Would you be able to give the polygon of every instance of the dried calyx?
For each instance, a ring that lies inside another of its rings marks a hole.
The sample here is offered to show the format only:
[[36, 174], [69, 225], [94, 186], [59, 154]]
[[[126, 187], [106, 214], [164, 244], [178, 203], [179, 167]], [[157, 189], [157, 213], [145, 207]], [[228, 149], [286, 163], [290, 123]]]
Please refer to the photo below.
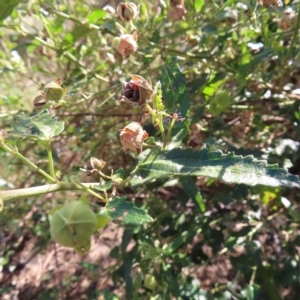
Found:
[[144, 105], [147, 101], [151, 99], [153, 95], [153, 90], [152, 85], [150, 77], [146, 80], [142, 77], [138, 75], [133, 75], [132, 73], [131, 78], [132, 78], [129, 82], [125, 82], [124, 84], [124, 88], [121, 100], [122, 101], [133, 104], [136, 104], [140, 106]]
[[134, 52], [138, 50], [137, 39], [138, 39], [137, 32], [132, 33], [134, 34], [124, 34], [119, 37], [116, 37], [113, 42], [113, 46], [118, 53], [127, 58]]
[[125, 152], [127, 153], [131, 150], [135, 151], [138, 155], [142, 151], [142, 147], [143, 141], [147, 139], [148, 138], [148, 134], [147, 132], [143, 130], [142, 126], [137, 122], [133, 122], [128, 125], [122, 129], [120, 131], [120, 136], [121, 142], [124, 148], [125, 148]]
[[118, 18], [124, 21], [128, 21], [126, 22], [133, 20], [138, 16], [139, 12], [139, 6], [135, 6], [137, 5], [131, 2], [126, 2], [128, 3], [121, 3], [118, 5], [116, 13]]
[[80, 169], [80, 170], [86, 172], [88, 176], [94, 173], [98, 174], [104, 167], [106, 163], [106, 162], [101, 159], [96, 159], [98, 158], [91, 157], [88, 162], [86, 168], [87, 169], [81, 168]]

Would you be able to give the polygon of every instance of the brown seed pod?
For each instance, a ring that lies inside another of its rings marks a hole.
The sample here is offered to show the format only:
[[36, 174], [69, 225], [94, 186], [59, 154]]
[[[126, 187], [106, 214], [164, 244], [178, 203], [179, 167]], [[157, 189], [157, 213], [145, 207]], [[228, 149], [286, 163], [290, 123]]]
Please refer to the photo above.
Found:
[[128, 3], [121, 3], [118, 5], [116, 13], [118, 18], [124, 21], [128, 21], [133, 20], [138, 16], [139, 12], [139, 6], [131, 2], [126, 2]]
[[69, 204], [67, 204], [55, 211], [50, 221], [50, 232], [53, 240], [59, 244], [66, 247], [78, 248], [83, 247], [88, 244], [92, 235], [96, 229], [97, 219], [95, 213], [90, 209], [89, 205], [81, 201], [74, 201]]
[[151, 79], [149, 77], [146, 81], [142, 76], [132, 74], [131, 77], [132, 79], [128, 82], [124, 83], [124, 90], [123, 92], [121, 101], [122, 101], [133, 104], [137, 104], [141, 106], [148, 100], [152, 98], [153, 92]]

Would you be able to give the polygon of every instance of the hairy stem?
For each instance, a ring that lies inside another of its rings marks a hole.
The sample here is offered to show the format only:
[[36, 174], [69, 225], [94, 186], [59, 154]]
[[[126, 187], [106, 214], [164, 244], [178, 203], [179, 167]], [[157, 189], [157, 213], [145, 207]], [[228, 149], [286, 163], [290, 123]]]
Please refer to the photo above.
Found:
[[52, 153], [51, 144], [50, 140], [48, 141], [46, 141], [46, 148], [48, 157], [49, 167], [51, 177], [56, 178], [55, 173], [53, 160]]
[[61, 191], [78, 190], [84, 190], [88, 192], [96, 185], [99, 185], [99, 183], [82, 183], [78, 184], [76, 183], [72, 183], [58, 182], [60, 183], [50, 184], [34, 187], [19, 189], [0, 191], [0, 201], [5, 201], [24, 198], [26, 197], [35, 196], [41, 195], [53, 192]]
[[56, 179], [48, 174], [33, 163], [25, 157], [20, 153], [19, 153], [17, 148], [12, 148], [3, 143], [1, 143], [0, 146], [1, 148], [17, 157], [18, 158], [26, 164], [30, 166], [30, 167], [38, 172], [52, 183], [56, 183]]

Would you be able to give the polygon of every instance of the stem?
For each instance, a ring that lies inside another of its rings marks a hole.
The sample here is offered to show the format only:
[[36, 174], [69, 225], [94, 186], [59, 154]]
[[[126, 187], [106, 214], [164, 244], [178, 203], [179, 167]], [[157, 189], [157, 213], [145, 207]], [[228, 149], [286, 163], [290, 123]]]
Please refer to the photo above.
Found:
[[172, 119], [169, 130], [168, 129], [167, 141], [168, 143], [171, 139], [171, 132], [173, 127], [175, 123], [175, 119], [173, 117]]
[[55, 173], [53, 160], [51, 148], [51, 143], [49, 139], [45, 144], [46, 144], [46, 148], [48, 156], [49, 166], [50, 173], [51, 177], [56, 178]]
[[38, 172], [52, 183], [56, 183], [56, 179], [48, 174], [33, 163], [30, 161], [20, 153], [19, 153], [17, 148], [12, 149], [5, 144], [1, 142], [0, 146], [1, 148], [17, 157], [18, 158], [33, 169]]
[[89, 187], [82, 183], [78, 182], [75, 183], [78, 185], [84, 190], [94, 196], [101, 200], [103, 202], [107, 203], [108, 201], [108, 200], [104, 198], [95, 192], [90, 189]]
[[104, 174], [103, 172], [99, 171], [100, 176], [106, 179], [111, 180], [112, 180], [112, 177]]
[[[32, 196], [36, 196], [50, 193], [51, 192], [61, 191], [76, 190], [85, 190], [89, 192], [90, 188], [91, 188], [95, 185], [99, 185], [99, 183], [82, 183], [78, 184], [76, 183], [72, 183], [58, 182], [60, 183], [49, 184], [41, 186], [27, 188], [19, 189], [8, 190], [2, 191], [0, 189], [0, 200], [5, 201], [23, 198]], [[99, 195], [96, 196], [99, 198]]]
[[148, 111], [149, 111], [150, 115], [154, 117], [155, 121], [159, 127], [159, 129], [161, 133], [163, 141], [163, 148], [165, 148], [167, 143], [165, 132], [163, 125], [162, 115], [161, 114], [157, 114], [156, 111], [151, 108], [151, 107], [147, 102], [146, 107]]

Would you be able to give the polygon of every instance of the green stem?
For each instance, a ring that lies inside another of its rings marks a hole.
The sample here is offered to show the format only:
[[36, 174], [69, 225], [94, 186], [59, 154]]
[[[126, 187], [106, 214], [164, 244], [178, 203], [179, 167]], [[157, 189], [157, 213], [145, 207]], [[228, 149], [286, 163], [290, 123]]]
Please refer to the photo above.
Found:
[[51, 142], [49, 139], [45, 144], [46, 144], [46, 150], [47, 150], [49, 166], [50, 174], [52, 178], [56, 178], [55, 173], [53, 159], [52, 155]]
[[100, 176], [106, 179], [111, 180], [112, 180], [112, 177], [104, 174], [103, 172], [99, 171]]
[[154, 111], [148, 103], [146, 105], [147, 110], [149, 111], [150, 115], [154, 117], [155, 121], [157, 124], [161, 133], [163, 141], [163, 148], [165, 148], [167, 144], [167, 142], [165, 132], [163, 125], [163, 121], [162, 116], [161, 114], [158, 115], [155, 110]]
[[101, 200], [103, 202], [107, 203], [108, 201], [108, 200], [104, 198], [95, 192], [93, 191], [88, 187], [85, 184], [78, 182], [75, 183], [78, 185], [84, 190], [94, 196]]
[[33, 169], [38, 172], [52, 183], [56, 183], [56, 179], [48, 174], [33, 163], [30, 161], [20, 153], [19, 153], [17, 148], [11, 149], [10, 147], [3, 143], [1, 143], [0, 146], [1, 148], [15, 156], [28, 165]]
[[167, 140], [167, 144], [171, 139], [171, 135], [172, 129], [175, 123], [175, 119], [173, 117], [172, 119], [169, 130], [168, 131]]
[[0, 200], [5, 201], [6, 201], [23, 198], [32, 196], [36, 196], [58, 191], [67, 191], [72, 190], [70, 191], [79, 190], [89, 190], [95, 185], [99, 185], [99, 183], [82, 183], [78, 184], [76, 183], [72, 183], [58, 182], [60, 183], [49, 184], [41, 186], [26, 188], [20, 189], [6, 190], [4, 191], [0, 190]]

